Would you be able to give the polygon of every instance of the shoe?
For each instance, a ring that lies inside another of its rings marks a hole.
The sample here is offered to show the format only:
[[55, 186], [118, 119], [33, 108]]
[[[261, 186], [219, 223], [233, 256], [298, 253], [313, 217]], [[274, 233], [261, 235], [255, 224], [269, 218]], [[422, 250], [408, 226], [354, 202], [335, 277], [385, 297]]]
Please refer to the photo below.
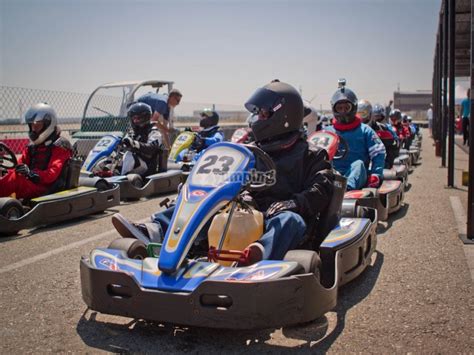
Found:
[[112, 223], [115, 228], [122, 237], [127, 238], [134, 238], [142, 241], [147, 244], [151, 241], [157, 243], [162, 243], [163, 239], [162, 237], [163, 235], [161, 227], [158, 223], [146, 223], [140, 224], [134, 223], [128, 220], [119, 213], [117, 213], [112, 216]]
[[148, 232], [146, 228], [143, 224], [137, 224], [132, 222], [128, 220], [119, 213], [117, 213], [112, 216], [112, 223], [115, 228], [118, 232], [123, 238], [131, 238], [140, 239], [143, 235], [149, 239]]
[[238, 266], [247, 266], [252, 265], [262, 260], [263, 258], [263, 254], [264, 250], [263, 246], [259, 243], [255, 242], [256, 243], [252, 243], [244, 250], [245, 260], [240, 262], [239, 262]]

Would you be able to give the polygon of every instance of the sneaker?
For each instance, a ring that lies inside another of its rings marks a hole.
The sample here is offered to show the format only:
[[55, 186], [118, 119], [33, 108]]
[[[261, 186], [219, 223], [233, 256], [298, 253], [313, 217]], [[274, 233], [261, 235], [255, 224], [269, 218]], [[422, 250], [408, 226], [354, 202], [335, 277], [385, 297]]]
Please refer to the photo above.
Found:
[[264, 250], [263, 246], [259, 243], [255, 242], [256, 243], [251, 243], [244, 251], [245, 257], [245, 261], [240, 262], [237, 266], [247, 266], [252, 265], [262, 260], [263, 258], [263, 254]]
[[141, 239], [142, 236], [149, 237], [146, 228], [143, 224], [137, 224], [130, 221], [124, 217], [119, 213], [117, 213], [112, 216], [112, 223], [115, 228], [118, 232], [123, 238], [130, 238]]
[[141, 223], [143, 224], [134, 223], [128, 220], [119, 213], [117, 213], [112, 216], [112, 223], [115, 228], [122, 237], [127, 238], [134, 238], [142, 241], [147, 244], [151, 241], [152, 242], [160, 243], [163, 241], [162, 234], [161, 226], [156, 223]]

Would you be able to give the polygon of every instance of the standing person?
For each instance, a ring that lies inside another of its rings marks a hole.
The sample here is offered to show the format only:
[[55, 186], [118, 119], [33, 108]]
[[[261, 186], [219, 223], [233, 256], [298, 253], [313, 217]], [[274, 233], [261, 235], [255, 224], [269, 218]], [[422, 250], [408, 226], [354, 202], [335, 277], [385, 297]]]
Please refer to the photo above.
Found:
[[429, 131], [431, 138], [432, 136], [433, 118], [433, 113], [432, 104], [430, 104], [430, 106], [428, 110], [427, 111], [426, 115], [428, 122]]
[[466, 98], [463, 99], [461, 103], [462, 128], [463, 134], [463, 145], [469, 145], [469, 137], [470, 105], [470, 89], [467, 90]]
[[390, 100], [388, 106], [385, 107], [385, 116], [388, 117], [389, 117], [390, 113], [392, 110], [393, 100]]
[[31, 142], [24, 150], [15, 168], [9, 169], [7, 174], [0, 179], [0, 197], [6, 197], [14, 193], [16, 194], [16, 198], [23, 198], [28, 199], [38, 197], [48, 193], [50, 189], [55, 187], [55, 184], [60, 177], [63, 168], [66, 163], [72, 156], [72, 146], [68, 140], [60, 136], [60, 131], [57, 125], [57, 116], [55, 110], [49, 105], [42, 102], [31, 107], [25, 114], [25, 121], [30, 129], [28, 134]]
[[182, 96], [181, 92], [176, 89], [172, 89], [168, 96], [156, 93], [148, 93], [138, 98], [137, 102], [147, 103], [152, 109], [153, 114], [151, 120], [161, 132], [165, 148], [169, 150], [171, 145], [170, 140], [170, 130], [173, 128], [170, 115], [172, 109], [180, 103]]

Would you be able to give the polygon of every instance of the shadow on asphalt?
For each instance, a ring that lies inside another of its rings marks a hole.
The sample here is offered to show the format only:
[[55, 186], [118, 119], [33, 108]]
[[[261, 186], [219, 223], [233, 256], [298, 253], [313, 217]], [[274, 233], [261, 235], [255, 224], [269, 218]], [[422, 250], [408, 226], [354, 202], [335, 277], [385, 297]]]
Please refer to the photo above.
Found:
[[72, 220], [60, 222], [53, 225], [49, 225], [37, 227], [23, 232], [19, 235], [6, 236], [4, 237], [0, 235], [0, 244], [12, 240], [17, 240], [31, 237], [37, 234], [52, 231], [63, 229], [72, 226], [78, 226], [85, 223], [88, 223], [95, 220], [110, 217], [115, 213], [120, 212], [116, 209], [107, 209], [107, 210], [99, 212], [89, 215], [81, 217], [76, 218]]
[[[347, 312], [370, 294], [377, 280], [381, 270], [384, 258], [383, 254], [377, 251], [374, 255], [376, 260], [356, 279], [343, 287], [339, 290], [338, 303], [335, 309], [324, 316], [314, 321], [296, 326], [255, 330], [241, 330], [213, 329], [193, 327], [183, 327], [140, 320], [132, 320], [128, 323], [122, 324], [106, 321], [109, 316], [98, 313], [94, 311], [86, 310], [77, 324], [76, 331], [86, 345], [93, 348], [111, 352], [202, 352], [206, 351], [222, 353], [229, 352], [260, 351], [270, 351], [287, 352], [297, 350], [309, 350], [313, 353], [325, 353], [344, 330]], [[274, 344], [264, 343], [275, 338]], [[281, 332], [285, 337], [273, 335]], [[330, 317], [334, 312], [336, 317]]]
[[376, 231], [378, 236], [382, 235], [383, 234], [392, 227], [393, 223], [398, 220], [404, 218], [407, 213], [409, 208], [409, 204], [405, 202], [401, 208], [396, 212], [390, 214], [388, 219], [384, 222], [378, 222]]

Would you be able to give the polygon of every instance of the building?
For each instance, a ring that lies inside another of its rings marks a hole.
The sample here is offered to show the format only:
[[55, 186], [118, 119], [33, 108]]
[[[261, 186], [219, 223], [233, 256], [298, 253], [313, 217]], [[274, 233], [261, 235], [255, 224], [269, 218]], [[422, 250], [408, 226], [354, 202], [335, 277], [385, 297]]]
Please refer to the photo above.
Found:
[[430, 106], [432, 102], [432, 90], [418, 90], [409, 92], [407, 91], [402, 91], [394, 92], [394, 107], [404, 112], [422, 111], [426, 111]]

